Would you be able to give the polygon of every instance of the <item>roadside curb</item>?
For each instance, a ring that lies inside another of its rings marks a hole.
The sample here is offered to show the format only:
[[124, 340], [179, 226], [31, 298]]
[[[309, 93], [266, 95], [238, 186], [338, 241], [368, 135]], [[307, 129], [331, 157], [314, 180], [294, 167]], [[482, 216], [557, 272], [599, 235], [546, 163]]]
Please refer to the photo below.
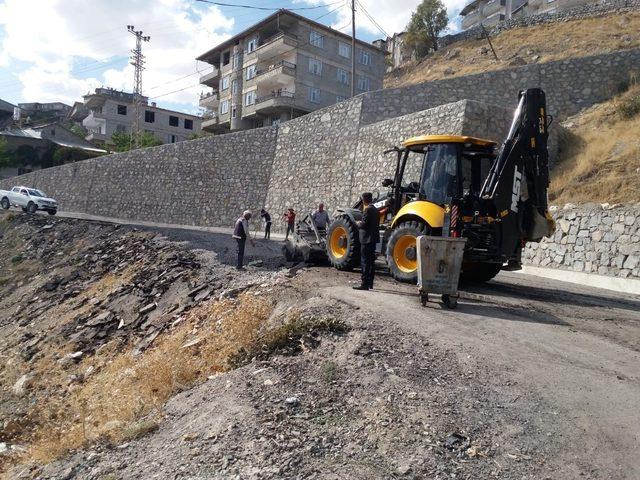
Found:
[[557, 280], [569, 283], [592, 287], [600, 288], [623, 293], [640, 295], [640, 280], [623, 278], [578, 272], [567, 270], [551, 269], [524, 265], [521, 271], [513, 272]]

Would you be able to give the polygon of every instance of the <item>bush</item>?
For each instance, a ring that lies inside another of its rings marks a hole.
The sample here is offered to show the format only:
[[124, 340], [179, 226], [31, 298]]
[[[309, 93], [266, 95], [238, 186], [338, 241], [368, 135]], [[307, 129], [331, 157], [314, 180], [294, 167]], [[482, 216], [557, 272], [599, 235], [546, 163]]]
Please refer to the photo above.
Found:
[[627, 119], [633, 118], [640, 113], [640, 94], [633, 96], [627, 100], [622, 100], [618, 105], [618, 112], [622, 118]]

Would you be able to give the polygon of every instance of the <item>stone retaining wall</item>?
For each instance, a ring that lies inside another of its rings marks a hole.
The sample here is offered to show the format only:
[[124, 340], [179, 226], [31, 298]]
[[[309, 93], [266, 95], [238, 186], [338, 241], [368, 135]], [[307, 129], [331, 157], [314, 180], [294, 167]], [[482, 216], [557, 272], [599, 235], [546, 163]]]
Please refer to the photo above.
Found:
[[[640, 9], [640, 0], [596, 0], [590, 4], [578, 6], [571, 9], [557, 12], [533, 15], [520, 18], [514, 18], [500, 23], [491, 27], [485, 27], [489, 36], [494, 36], [509, 29], [527, 27], [544, 24], [564, 22], [574, 20], [578, 20], [603, 15], [636, 11]], [[484, 39], [482, 29], [479, 25], [456, 34], [448, 35], [442, 37], [437, 41], [440, 49], [460, 41], [471, 39]]]
[[405, 87], [392, 88], [364, 94], [361, 124], [374, 123], [394, 116], [406, 114], [465, 99], [470, 99], [512, 108], [519, 91], [527, 88], [540, 87], [546, 92], [549, 113], [561, 120], [595, 104], [609, 99], [628, 87], [631, 75], [640, 71], [640, 49], [631, 49], [612, 53], [537, 64], [427, 82]]
[[528, 265], [626, 278], [640, 278], [640, 204], [615, 207], [588, 204], [579, 207], [568, 205], [563, 209], [556, 210], [553, 214], [557, 224], [555, 235], [550, 239], [544, 239], [540, 244], [529, 244], [523, 253], [523, 263]]

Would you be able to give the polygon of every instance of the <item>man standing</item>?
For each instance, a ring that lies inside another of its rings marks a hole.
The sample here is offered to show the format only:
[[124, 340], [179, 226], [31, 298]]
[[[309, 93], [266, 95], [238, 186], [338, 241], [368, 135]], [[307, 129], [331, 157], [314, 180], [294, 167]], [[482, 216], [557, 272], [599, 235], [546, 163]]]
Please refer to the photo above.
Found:
[[234, 227], [234, 232], [232, 237], [237, 241], [237, 263], [236, 270], [243, 270], [243, 262], [246, 240], [249, 239], [253, 247], [255, 247], [255, 243], [253, 239], [250, 238], [249, 227], [248, 221], [251, 219], [251, 211], [245, 210], [242, 215], [237, 220]]
[[364, 192], [361, 197], [363, 204], [363, 216], [362, 220], [357, 222], [361, 252], [361, 262], [362, 278], [360, 286], [352, 287], [357, 290], [369, 290], [373, 288], [373, 284], [375, 271], [375, 253], [376, 245], [379, 241], [379, 213], [376, 207], [372, 206], [372, 193]]
[[270, 235], [271, 223], [272, 223], [270, 214], [263, 208], [262, 210], [261, 208], [261, 216], [265, 223], [265, 226], [264, 239], [270, 239]]
[[324, 208], [324, 203], [319, 203], [317, 211], [312, 214], [312, 219], [316, 228], [320, 230], [326, 230], [330, 221], [328, 214]]
[[283, 215], [283, 217], [286, 221], [287, 225], [286, 232], [285, 241], [288, 239], [289, 233], [293, 234], [295, 226], [295, 222], [296, 214], [293, 208], [288, 208], [286, 212]]

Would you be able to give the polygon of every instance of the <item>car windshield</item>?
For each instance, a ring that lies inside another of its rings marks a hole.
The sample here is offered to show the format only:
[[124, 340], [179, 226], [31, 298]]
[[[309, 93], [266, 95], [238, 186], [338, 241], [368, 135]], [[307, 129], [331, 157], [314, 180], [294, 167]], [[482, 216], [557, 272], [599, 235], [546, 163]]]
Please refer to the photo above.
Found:
[[29, 195], [37, 197], [45, 197], [46, 195], [42, 192], [38, 190], [34, 189], [28, 189]]
[[455, 188], [457, 165], [457, 145], [453, 144], [435, 144], [429, 147], [426, 160], [424, 164], [420, 189], [421, 196], [427, 200], [439, 204], [449, 204]]

